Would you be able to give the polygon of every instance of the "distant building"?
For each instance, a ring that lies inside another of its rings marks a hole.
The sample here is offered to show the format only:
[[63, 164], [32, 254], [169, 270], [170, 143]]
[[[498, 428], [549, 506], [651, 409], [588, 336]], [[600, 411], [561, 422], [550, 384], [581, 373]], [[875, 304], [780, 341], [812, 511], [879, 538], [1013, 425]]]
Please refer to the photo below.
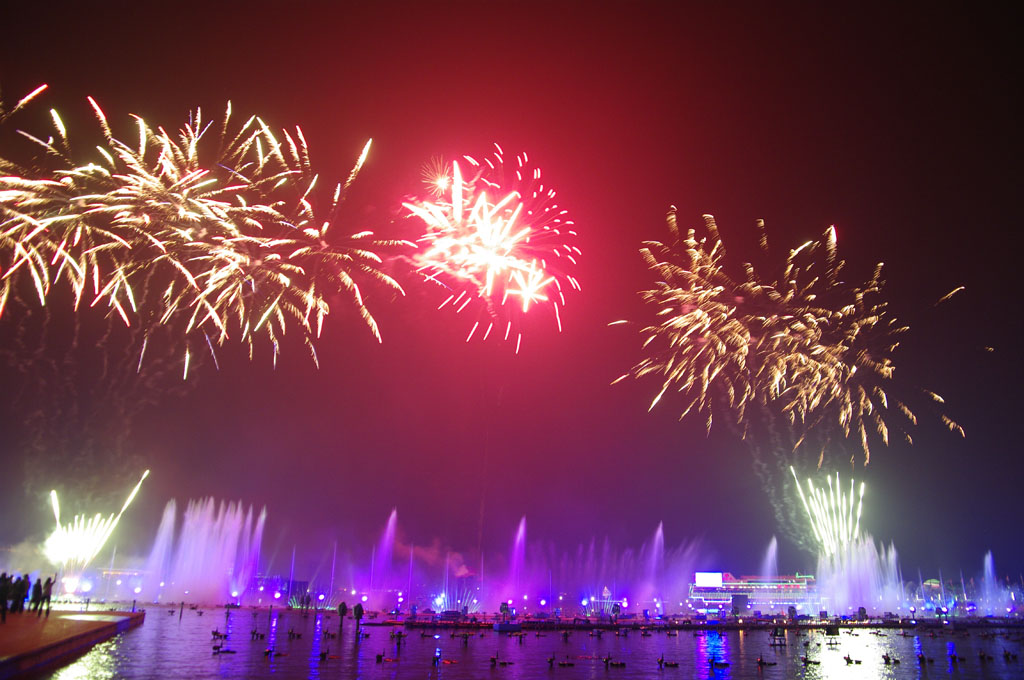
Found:
[[740, 615], [748, 611], [785, 612], [791, 606], [802, 612], [816, 611], [819, 599], [813, 576], [797, 574], [774, 577], [746, 576], [738, 578], [727, 572], [697, 572], [689, 590], [689, 598], [696, 609], [712, 609], [729, 612], [735, 607]]

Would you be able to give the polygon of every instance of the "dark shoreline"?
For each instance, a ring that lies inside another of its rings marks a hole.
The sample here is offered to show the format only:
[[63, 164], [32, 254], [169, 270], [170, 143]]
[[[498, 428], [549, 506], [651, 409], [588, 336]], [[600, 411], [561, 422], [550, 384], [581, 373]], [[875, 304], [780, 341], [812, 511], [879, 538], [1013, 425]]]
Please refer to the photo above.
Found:
[[[607, 621], [591, 621], [583, 619], [541, 620], [527, 620], [517, 621], [523, 631], [623, 631], [640, 633], [646, 631], [656, 633], [690, 631], [696, 632], [711, 631], [760, 631], [769, 632], [775, 629], [803, 631], [823, 631], [828, 627], [837, 627], [843, 630], [873, 629], [942, 632], [957, 632], [969, 630], [1009, 629], [1024, 630], [1024, 621], [1008, 619], [952, 619], [948, 622], [917, 620], [914, 624], [909, 620], [896, 621], [788, 622], [763, 621], [717, 623], [654, 621], [643, 622], [633, 621], [622, 621], [615, 623]], [[362, 626], [402, 626], [413, 629], [492, 630], [495, 620], [477, 621], [388, 620], [363, 621]]]

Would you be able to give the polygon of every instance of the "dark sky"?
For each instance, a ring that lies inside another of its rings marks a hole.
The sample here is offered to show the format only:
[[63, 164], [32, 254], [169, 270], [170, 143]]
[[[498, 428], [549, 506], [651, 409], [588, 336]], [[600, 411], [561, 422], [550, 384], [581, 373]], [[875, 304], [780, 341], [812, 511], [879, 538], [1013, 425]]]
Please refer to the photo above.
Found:
[[[438, 539], [458, 550], [475, 549], [481, 494], [485, 494], [484, 548], [505, 551], [521, 514], [528, 516], [530, 536], [566, 545], [607, 534], [619, 546], [639, 546], [663, 520], [667, 546], [703, 537], [723, 570], [751, 572], [777, 527], [744, 445], [723, 427], [706, 436], [700, 422], [678, 422], [669, 402], [647, 414], [653, 384], [608, 385], [639, 357], [636, 336], [606, 323], [640, 313], [636, 292], [648, 279], [636, 251], [642, 240], [665, 238], [664, 213], [676, 204], [684, 226], [699, 226], [701, 213], [712, 213], [735, 250], [753, 247], [753, 220], [764, 217], [776, 245], [794, 247], [835, 224], [854, 279], [884, 259], [893, 310], [915, 326], [898, 355], [900, 384], [931, 388], [947, 398], [947, 410], [968, 432], [962, 441], [929, 417], [914, 431], [915, 446], [880, 447], [856, 476], [869, 481], [865, 527], [877, 538], [895, 542], [905, 568], [980, 570], [983, 553], [992, 548], [998, 570], [1016, 573], [1024, 563], [1020, 528], [1019, 381], [1018, 195], [1021, 182], [1020, 71], [1013, 32], [1020, 19], [989, 8], [793, 8], [627, 3], [617, 8], [550, 3], [183, 4], [156, 9], [137, 3], [21, 4], [0, 9], [0, 85], [8, 102], [45, 81], [51, 90], [36, 108], [58, 107], [73, 127], [93, 125], [83, 98], [91, 94], [124, 131], [131, 112], [173, 128], [198, 104], [218, 114], [228, 98], [239, 112], [258, 112], [275, 127], [302, 126], [317, 165], [328, 176], [342, 176], [368, 136], [375, 146], [350, 200], [353, 230], [367, 225], [409, 239], [409, 221], [392, 221], [404, 194], [418, 190], [420, 166], [433, 155], [485, 154], [494, 141], [535, 158], [578, 224], [583, 293], [568, 299], [562, 334], [536, 328], [513, 359], [508, 345], [464, 345], [465, 323], [434, 311], [436, 301], [410, 277], [406, 299], [371, 297], [385, 340], [379, 347], [338, 302], [320, 345], [319, 372], [299, 345], [290, 347], [274, 371], [266, 354], [248, 364], [241, 349], [223, 348], [220, 373], [202, 365], [190, 391], [170, 391], [133, 421], [127, 447], [147, 459], [154, 472], [124, 527], [125, 551], [145, 552], [165, 500], [212, 495], [268, 505], [267, 545], [284, 553], [295, 543], [314, 566], [336, 535], [368, 546], [396, 505], [402, 532], [418, 544]], [[23, 494], [18, 403], [5, 403], [4, 542], [15, 542], [48, 526], [45, 496]], [[809, 559], [783, 539], [779, 560], [783, 569], [809, 569]], [[959, 284], [966, 293], [935, 309], [934, 301]], [[66, 471], [54, 469], [54, 484], [68, 485]]]

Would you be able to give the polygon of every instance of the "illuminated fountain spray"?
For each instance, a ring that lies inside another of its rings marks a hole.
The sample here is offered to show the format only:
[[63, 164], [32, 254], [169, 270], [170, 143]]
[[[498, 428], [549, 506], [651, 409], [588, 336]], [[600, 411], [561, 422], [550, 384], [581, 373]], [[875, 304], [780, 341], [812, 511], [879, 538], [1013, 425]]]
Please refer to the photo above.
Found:
[[617, 603], [623, 613], [649, 610], [678, 611], [687, 597], [694, 572], [703, 564], [712, 564], [713, 557], [695, 541], [685, 542], [673, 548], [666, 548], [663, 523], [658, 523], [648, 540], [638, 548], [617, 548], [607, 538], [578, 545], [574, 550], [560, 551], [551, 544], [538, 543], [529, 545], [524, 592], [551, 595], [549, 606], [561, 607], [564, 615], [582, 611], [591, 615], [610, 614]]
[[[695, 570], [712, 565], [714, 559], [697, 541], [687, 541], [673, 548], [666, 548], [665, 529], [659, 522], [648, 540], [638, 547], [615, 547], [608, 538], [589, 540], [566, 550], [547, 540], [529, 541], [527, 517], [522, 517], [510, 528], [505, 556], [466, 555], [439, 543], [414, 548], [397, 540], [397, 513], [392, 513], [380, 538], [373, 543], [372, 572], [373, 589], [369, 589], [368, 557], [361, 556], [346, 570], [352, 585], [350, 597], [357, 597], [368, 609], [390, 610], [396, 607], [407, 613], [415, 604], [420, 610], [496, 613], [501, 603], [510, 604], [520, 615], [561, 610], [564, 617], [582, 612], [610, 615], [615, 604], [621, 605], [621, 613], [640, 613], [643, 609], [673, 611], [683, 608]], [[402, 566], [385, 567], [397, 556], [401, 558]]]
[[991, 551], [987, 551], [984, 557], [983, 564], [982, 599], [986, 606], [994, 600], [998, 588], [996, 579], [993, 555]]
[[390, 585], [389, 581], [392, 569], [392, 562], [397, 524], [397, 508], [393, 508], [390, 514], [374, 554], [375, 560], [375, 573], [371, 573], [371, 589], [386, 591]]
[[773, 536], [767, 548], [758, 574], [761, 578], [768, 579], [775, 579], [778, 575], [778, 562], [777, 558], [778, 550], [778, 542], [776, 537]]
[[873, 613], [895, 612], [903, 604], [905, 599], [897, 552], [893, 545], [876, 544], [868, 534], [853, 540], [833, 556], [819, 555], [817, 581], [823, 608], [840, 613], [850, 613], [862, 606]]
[[522, 516], [520, 520], [515, 535], [512, 548], [512, 557], [510, 562], [509, 581], [507, 588], [510, 593], [510, 597], [519, 598], [523, 596], [526, 543], [527, 528], [526, 517]]
[[639, 604], [649, 603], [655, 605], [650, 609], [659, 609], [663, 607], [664, 601], [663, 595], [660, 590], [660, 584], [665, 565], [664, 532], [663, 522], [659, 522], [655, 530], [644, 560], [645, 572], [640, 590], [633, 595]]
[[470, 614], [476, 613], [482, 609], [480, 602], [480, 593], [474, 586], [477, 580], [468, 577], [465, 565], [460, 563], [453, 564], [453, 557], [450, 551], [446, 551], [444, 562], [443, 578], [441, 588], [432, 601], [431, 605], [437, 611], [458, 611]]
[[62, 569], [64, 573], [63, 582], [66, 591], [72, 593], [76, 590], [82, 573], [107, 542], [117, 526], [122, 515], [133, 501], [150, 471], [146, 470], [127, 498], [119, 512], [105, 517], [98, 513], [91, 518], [78, 514], [66, 525], [61, 524], [60, 506], [56, 490], [52, 490], [50, 496], [56, 523], [56, 527], [44, 543], [43, 550], [48, 560]]
[[978, 606], [978, 613], [984, 615], [1002, 616], [1011, 612], [1016, 604], [1016, 596], [1012, 594], [1011, 590], [1000, 584], [995, 571], [993, 552], [987, 551], [984, 557], [983, 565], [982, 586]]
[[393, 578], [393, 559], [396, 540], [397, 522], [397, 508], [392, 508], [378, 542], [371, 545], [370, 559], [368, 572], [363, 572], [366, 578], [364, 606], [380, 609], [389, 609], [395, 605], [397, 596], [390, 590], [400, 591], [401, 587], [396, 588], [396, 582]]
[[817, 582], [822, 608], [846, 614], [862, 606], [873, 612], [895, 611], [905, 602], [897, 553], [893, 545], [876, 544], [869, 535], [861, 535], [860, 527], [865, 489], [863, 481], [857, 488], [855, 481], [851, 479], [848, 491], [844, 490], [838, 474], [827, 477], [827, 488], [815, 486], [812, 480], [807, 480], [807, 495], [803, 490], [794, 469], [790, 467], [801, 501], [806, 511], [819, 550]]
[[265, 508], [257, 515], [252, 507], [244, 508], [241, 502], [233, 503], [218, 502], [211, 498], [189, 501], [183, 514], [180, 530], [176, 531], [176, 504], [173, 499], [167, 503], [147, 565], [146, 578], [141, 587], [143, 597], [152, 600], [201, 602], [210, 604], [242, 601], [256, 573], [266, 518]]

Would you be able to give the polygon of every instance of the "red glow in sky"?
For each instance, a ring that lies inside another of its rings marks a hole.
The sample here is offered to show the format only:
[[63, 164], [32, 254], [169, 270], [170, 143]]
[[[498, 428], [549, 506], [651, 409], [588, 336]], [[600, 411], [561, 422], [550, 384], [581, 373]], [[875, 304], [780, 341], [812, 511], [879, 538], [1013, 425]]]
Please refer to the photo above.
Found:
[[[649, 392], [643, 385], [608, 385], [636, 360], [636, 338], [607, 322], [634, 315], [646, 273], [637, 253], [642, 241], [664, 238], [664, 214], [674, 204], [684, 227], [713, 212], [738, 259], [756, 257], [753, 220], [765, 218], [779, 247], [794, 247], [840, 224], [843, 254], [857, 274], [884, 259], [896, 310], [913, 325], [899, 369], [909, 384], [935, 387], [969, 435], [962, 441], [938, 425], [872, 456], [865, 478], [875, 500], [864, 528], [898, 546], [904, 565], [973, 565], [990, 547], [1006, 565], [1024, 564], [1024, 548], [997, 522], [963, 518], [960, 505], [935, 503], [936, 493], [985, 495], [990, 518], [1014, 516], [1021, 463], [1014, 431], [1022, 366], [1015, 348], [1022, 331], [1016, 293], [1021, 138], [1013, 96], [1021, 80], [1011, 20], [984, 8], [722, 7], [645, 3], [600, 9], [592, 3], [479, 4], [212, 4], [195, 13], [130, 4], [5, 7], [0, 83], [7, 102], [47, 82], [50, 87], [17, 124], [26, 127], [58, 107], [71, 129], [90, 116], [87, 94], [114, 111], [172, 125], [197, 105], [220, 111], [227, 99], [281, 127], [300, 125], [324, 180], [344, 179], [366, 138], [375, 143], [339, 219], [388, 238], [415, 240], [423, 236], [423, 221], [409, 219], [401, 204], [425, 195], [420, 170], [430, 158], [460, 159], [500, 140], [506, 149], [527, 149], [570, 211], [583, 255], [571, 270], [580, 285], [554, 320], [552, 282], [543, 285], [518, 356], [505, 343], [464, 342], [474, 323], [492, 319], [467, 309], [454, 323], [420, 275], [401, 281], [408, 296], [369, 292], [384, 342], [379, 346], [335, 300], [319, 347], [319, 371], [300, 347], [284, 352], [275, 371], [268, 358], [228, 353], [189, 372], [200, 382], [188, 393], [169, 389], [127, 426], [96, 388], [91, 361], [66, 384], [40, 367], [29, 390], [6, 390], [0, 433], [6, 466], [0, 543], [15, 543], [49, 520], [45, 501], [22, 492], [72, 483], [20, 476], [21, 462], [83, 447], [123, 446], [142, 457], [154, 473], [121, 529], [146, 542], [166, 499], [212, 495], [268, 505], [267, 544], [317, 551], [337, 537], [367, 546], [395, 505], [411, 541], [504, 551], [520, 516], [528, 514], [532, 536], [570, 545], [595, 535], [637, 545], [663, 520], [666, 545], [705, 535], [733, 571], [752, 570], [777, 527], [745, 447], [727, 429], [705, 436], [703, 422], [678, 422], [669, 410], [647, 414]], [[92, 423], [87, 433], [69, 427], [49, 434], [60, 445], [36, 440], [31, 395], [57, 393], [50, 412]], [[6, 386], [25, 379], [12, 355], [38, 348], [12, 325], [0, 326]], [[967, 292], [957, 304], [931, 308], [936, 298], [962, 284]], [[87, 466], [73, 473], [82, 481], [108, 473]]]

